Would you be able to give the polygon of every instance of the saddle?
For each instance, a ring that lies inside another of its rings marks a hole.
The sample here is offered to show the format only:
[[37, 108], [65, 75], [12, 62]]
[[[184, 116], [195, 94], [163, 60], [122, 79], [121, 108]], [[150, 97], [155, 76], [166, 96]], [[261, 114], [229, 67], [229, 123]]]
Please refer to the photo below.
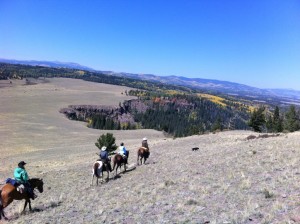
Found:
[[127, 159], [127, 156], [123, 154], [117, 153], [122, 156], [123, 159]]
[[149, 152], [149, 149], [145, 147], [142, 146], [141, 148], [142, 148], [147, 152]]

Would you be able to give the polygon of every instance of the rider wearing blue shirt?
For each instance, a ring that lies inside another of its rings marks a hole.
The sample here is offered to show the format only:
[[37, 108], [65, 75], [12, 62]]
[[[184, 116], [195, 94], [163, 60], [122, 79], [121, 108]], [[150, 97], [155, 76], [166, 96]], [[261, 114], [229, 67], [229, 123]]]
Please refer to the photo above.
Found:
[[110, 162], [108, 155], [108, 152], [106, 151], [107, 147], [103, 146], [101, 149], [100, 155], [99, 155], [102, 162], [106, 165], [110, 172], [112, 171], [111, 165]]

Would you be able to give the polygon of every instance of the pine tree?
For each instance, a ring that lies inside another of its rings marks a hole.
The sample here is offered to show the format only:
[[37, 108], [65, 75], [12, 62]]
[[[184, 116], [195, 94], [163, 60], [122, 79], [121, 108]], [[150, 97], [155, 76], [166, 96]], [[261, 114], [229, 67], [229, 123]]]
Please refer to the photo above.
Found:
[[269, 115], [266, 121], [266, 127], [268, 131], [269, 132], [273, 132], [274, 130], [273, 118], [270, 114], [270, 117]]
[[280, 107], [276, 106], [273, 117], [273, 131], [276, 132], [282, 132], [283, 130], [283, 122], [280, 116], [279, 108]]
[[291, 105], [285, 116], [285, 121], [284, 125], [285, 129], [291, 132], [293, 132], [299, 130], [299, 119], [297, 115], [296, 110], [294, 105]]
[[254, 110], [252, 114], [251, 113], [250, 121], [248, 123], [249, 126], [252, 127], [255, 132], [262, 132], [264, 126], [266, 122], [265, 119], [264, 111], [265, 109], [264, 107], [260, 107], [260, 108]]
[[110, 153], [117, 149], [117, 147], [115, 143], [115, 138], [112, 133], [108, 133], [101, 135], [97, 140], [96, 144], [95, 142], [96, 147], [98, 147], [100, 149], [104, 146], [108, 147], [107, 148], [108, 153]]
[[219, 116], [215, 122], [214, 122], [212, 126], [212, 130], [210, 131], [215, 131], [219, 130], [222, 131], [223, 130], [221, 118]]

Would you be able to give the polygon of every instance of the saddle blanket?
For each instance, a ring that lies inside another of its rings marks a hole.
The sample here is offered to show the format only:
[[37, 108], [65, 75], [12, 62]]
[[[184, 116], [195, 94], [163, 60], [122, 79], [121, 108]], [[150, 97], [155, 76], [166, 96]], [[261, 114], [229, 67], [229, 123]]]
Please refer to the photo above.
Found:
[[16, 186], [17, 191], [21, 192], [19, 193], [24, 193], [25, 191], [25, 186], [23, 184], [19, 184], [16, 180], [11, 178], [7, 178], [6, 181], [7, 184], [10, 184], [14, 186], [15, 188]]
[[6, 181], [7, 184], [10, 184], [16, 187], [18, 184], [16, 180], [11, 178], [7, 178]]

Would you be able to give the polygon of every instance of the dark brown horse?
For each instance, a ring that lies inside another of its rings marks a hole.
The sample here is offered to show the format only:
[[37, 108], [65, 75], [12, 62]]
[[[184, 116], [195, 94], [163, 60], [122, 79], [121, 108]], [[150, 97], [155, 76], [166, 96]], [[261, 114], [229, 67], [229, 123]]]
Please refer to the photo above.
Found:
[[[28, 203], [29, 205], [29, 210], [32, 211], [30, 198], [28, 194], [26, 193], [20, 193], [15, 186], [14, 186], [10, 184], [5, 184], [1, 190], [0, 191], [0, 221], [2, 216], [5, 218], [3, 219], [7, 219], [4, 214], [4, 208], [5, 208], [14, 200], [21, 200], [25, 199], [25, 201], [24, 208], [22, 212], [24, 212], [27, 205]], [[43, 179], [33, 178], [28, 181], [33, 189], [37, 188], [40, 193], [44, 192], [43, 191]]]
[[142, 165], [143, 163], [142, 159], [143, 160], [144, 158], [144, 165], [146, 161], [150, 154], [150, 153], [149, 149], [142, 147], [141, 146], [138, 150], [137, 155], [137, 165], [139, 165], [139, 159]]
[[[93, 170], [91, 171], [93, 171], [92, 176], [91, 187], [93, 184], [94, 176], [96, 176], [97, 180], [96, 182], [98, 186], [98, 180], [101, 176], [101, 182], [103, 182], [104, 172], [105, 170], [107, 173], [107, 179], [106, 179], [108, 182], [109, 178], [109, 169], [101, 160], [97, 160], [94, 164], [93, 166]], [[110, 161], [109, 162], [110, 164]]]
[[121, 156], [123, 155], [117, 154], [113, 157], [113, 166], [112, 170], [114, 170], [115, 169], [115, 165], [116, 167], [115, 176], [117, 176], [117, 172], [118, 168], [120, 168], [120, 172], [121, 170], [122, 165], [124, 165], [124, 169], [126, 173], [126, 164], [127, 160], [123, 158], [125, 157]]

